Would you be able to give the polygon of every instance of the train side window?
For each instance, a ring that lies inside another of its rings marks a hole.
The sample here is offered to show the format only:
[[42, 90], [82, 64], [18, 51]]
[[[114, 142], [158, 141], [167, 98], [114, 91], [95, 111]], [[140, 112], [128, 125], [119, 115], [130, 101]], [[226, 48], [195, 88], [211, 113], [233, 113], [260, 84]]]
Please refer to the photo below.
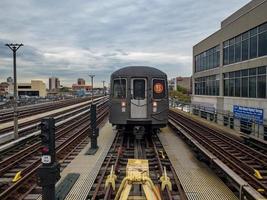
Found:
[[116, 98], [126, 98], [126, 79], [115, 79], [113, 83], [113, 97]]
[[133, 90], [133, 95], [134, 99], [141, 100], [145, 99], [145, 80], [143, 79], [137, 79], [133, 80], [134, 89]]
[[153, 79], [153, 99], [161, 99], [165, 97], [166, 95], [165, 80], [161, 79]]

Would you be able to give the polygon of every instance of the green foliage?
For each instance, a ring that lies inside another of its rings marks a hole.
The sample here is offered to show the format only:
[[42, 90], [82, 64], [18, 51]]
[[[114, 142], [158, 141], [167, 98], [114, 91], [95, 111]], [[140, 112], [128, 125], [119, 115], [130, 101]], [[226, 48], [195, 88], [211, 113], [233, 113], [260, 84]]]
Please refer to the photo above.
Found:
[[178, 91], [170, 91], [169, 93], [169, 97], [177, 99], [177, 100], [182, 102], [189, 103], [191, 102], [191, 97], [188, 95], [187, 90], [185, 91], [183, 90], [184, 88], [182, 89], [183, 91], [184, 92]]
[[183, 93], [184, 94], [188, 94], [188, 90], [187, 89], [182, 87], [178, 85], [177, 86], [177, 91]]
[[60, 87], [60, 92], [70, 92], [70, 89], [67, 87], [62, 87], [61, 89]]

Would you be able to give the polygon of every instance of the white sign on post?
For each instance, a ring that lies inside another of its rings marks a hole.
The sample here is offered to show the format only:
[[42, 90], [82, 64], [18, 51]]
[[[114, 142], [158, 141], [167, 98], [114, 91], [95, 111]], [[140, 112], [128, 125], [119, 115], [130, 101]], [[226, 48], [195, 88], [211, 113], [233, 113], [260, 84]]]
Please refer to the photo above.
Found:
[[42, 163], [47, 164], [51, 163], [51, 156], [49, 155], [43, 155], [41, 161], [42, 159]]

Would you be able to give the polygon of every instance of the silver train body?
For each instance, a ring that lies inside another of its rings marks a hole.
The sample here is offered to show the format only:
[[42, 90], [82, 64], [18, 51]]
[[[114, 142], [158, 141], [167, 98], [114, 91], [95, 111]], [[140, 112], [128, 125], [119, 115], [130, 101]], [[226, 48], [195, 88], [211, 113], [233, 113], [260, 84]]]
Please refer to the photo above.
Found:
[[110, 112], [109, 121], [118, 128], [122, 127], [130, 130], [134, 128], [145, 130], [150, 132], [166, 126], [167, 126], [169, 105], [168, 98], [168, 88], [167, 75], [163, 72], [155, 68], [139, 66], [130, 66], [117, 70], [111, 75], [110, 92], [110, 103], [111, 107]]

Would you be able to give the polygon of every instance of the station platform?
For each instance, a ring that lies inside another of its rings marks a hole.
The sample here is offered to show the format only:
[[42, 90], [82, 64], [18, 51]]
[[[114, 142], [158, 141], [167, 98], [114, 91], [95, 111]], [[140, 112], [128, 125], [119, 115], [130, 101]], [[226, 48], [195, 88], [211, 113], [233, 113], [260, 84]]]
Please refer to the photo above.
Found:
[[239, 200], [230, 189], [217, 177], [215, 173], [210, 170], [205, 164], [201, 162], [196, 159], [193, 153], [184, 141], [177, 136], [169, 127], [162, 129], [162, 132], [158, 135], [164, 147], [173, 166], [189, 200]]
[[186, 116], [184, 117], [189, 117], [193, 120], [199, 122], [208, 126], [214, 129], [221, 131], [230, 135], [237, 138], [238, 139], [240, 139], [241, 135], [241, 132], [231, 129], [217, 123], [213, 122], [203, 119], [202, 118], [197, 116], [190, 113], [185, 112], [177, 109], [171, 108], [170, 110], [174, 111], [180, 114]]
[[[85, 155], [90, 147], [90, 143], [82, 150], [61, 173], [61, 178], [57, 185], [59, 185], [69, 173], [75, 173], [79, 174], [79, 177], [75, 183], [66, 197], [65, 200], [72, 200], [74, 199], [85, 200], [92, 186], [100, 168], [112, 144], [116, 134], [116, 130], [113, 130], [112, 125], [107, 122], [104, 126], [100, 128], [98, 140], [98, 144], [99, 148], [95, 155]], [[39, 199], [41, 200], [41, 196]]]

